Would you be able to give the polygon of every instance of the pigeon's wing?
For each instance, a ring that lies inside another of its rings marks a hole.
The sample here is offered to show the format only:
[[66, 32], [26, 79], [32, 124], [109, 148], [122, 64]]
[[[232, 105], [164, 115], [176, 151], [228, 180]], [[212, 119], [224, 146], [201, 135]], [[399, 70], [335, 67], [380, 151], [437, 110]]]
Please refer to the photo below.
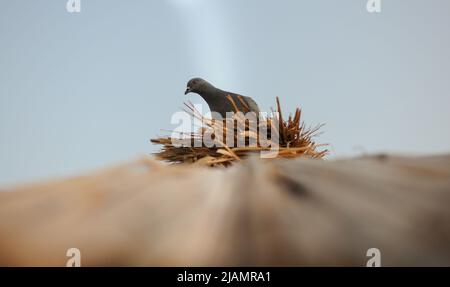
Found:
[[[246, 96], [238, 95], [240, 94], [230, 93], [226, 92], [227, 95], [230, 95], [237, 106], [239, 110], [244, 111], [248, 109], [246, 109], [248, 106], [249, 111], [254, 111], [252, 112], [258, 113], [260, 112], [259, 108], [257, 104], [252, 98]], [[243, 101], [245, 105], [244, 106], [241, 100]]]
[[257, 104], [252, 98], [248, 97], [244, 97], [244, 99], [248, 105], [250, 109], [250, 111], [254, 111], [252, 112], [258, 113], [260, 112], [259, 108]]

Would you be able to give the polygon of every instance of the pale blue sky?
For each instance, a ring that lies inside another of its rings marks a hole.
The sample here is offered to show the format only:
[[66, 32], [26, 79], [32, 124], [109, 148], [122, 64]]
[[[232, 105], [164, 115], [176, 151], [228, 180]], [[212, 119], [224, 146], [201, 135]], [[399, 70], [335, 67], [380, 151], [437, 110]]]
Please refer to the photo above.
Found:
[[417, 154], [444, 153], [450, 151], [450, 136], [448, 125], [450, 121], [450, 0], [382, 0], [382, 14], [369, 14], [366, 10], [366, 0], [301, 0], [281, 1], [241, 0], [179, 0], [155, 1], [81, 0], [82, 13], [66, 13], [66, 0], [0, 0], [0, 186], [81, 173], [156, 151], [157, 147], [149, 143], [150, 138], [166, 133], [160, 129], [171, 129], [170, 116], [182, 106], [183, 101], [203, 102], [199, 96], [183, 94], [187, 80], [194, 76], [201, 76], [221, 88], [254, 97], [264, 111], [275, 105], [275, 96], [280, 96], [285, 111], [294, 111], [294, 106], [301, 106], [306, 124], [325, 123], [324, 133], [317, 141], [331, 143], [332, 157], [360, 154], [362, 149], [370, 153], [385, 151]]

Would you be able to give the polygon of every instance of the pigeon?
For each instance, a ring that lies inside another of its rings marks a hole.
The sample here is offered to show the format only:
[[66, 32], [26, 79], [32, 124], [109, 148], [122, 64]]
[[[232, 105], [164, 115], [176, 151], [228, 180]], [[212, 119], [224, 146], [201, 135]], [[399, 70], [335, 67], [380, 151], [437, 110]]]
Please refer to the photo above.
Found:
[[[215, 87], [211, 84], [205, 80], [200, 78], [192, 78], [187, 84], [185, 95], [189, 93], [196, 93], [200, 95], [207, 103], [211, 111], [219, 113], [223, 119], [227, 117], [226, 112], [237, 112], [231, 101], [227, 97], [228, 94], [232, 99], [239, 111], [243, 112], [244, 114], [248, 112], [252, 112], [256, 113], [256, 117], [258, 117], [260, 111], [257, 104], [252, 98], [221, 90]], [[218, 118], [214, 115], [213, 113], [213, 118]]]

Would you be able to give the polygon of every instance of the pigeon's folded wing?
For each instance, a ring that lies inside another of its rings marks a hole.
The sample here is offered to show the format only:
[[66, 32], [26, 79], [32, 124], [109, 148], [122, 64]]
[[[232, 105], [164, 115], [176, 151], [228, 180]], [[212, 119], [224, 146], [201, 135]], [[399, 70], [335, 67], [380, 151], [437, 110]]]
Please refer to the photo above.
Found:
[[250, 109], [250, 111], [252, 111], [256, 113], [259, 113], [260, 112], [259, 108], [257, 104], [253, 99], [249, 97], [246, 97], [244, 98]]

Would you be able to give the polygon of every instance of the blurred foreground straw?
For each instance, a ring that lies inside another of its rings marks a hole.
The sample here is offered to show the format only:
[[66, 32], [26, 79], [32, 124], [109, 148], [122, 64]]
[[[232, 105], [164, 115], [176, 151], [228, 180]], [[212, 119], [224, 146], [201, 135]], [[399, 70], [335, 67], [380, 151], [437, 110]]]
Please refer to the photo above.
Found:
[[207, 266], [234, 265], [363, 266], [367, 263], [366, 250], [377, 247], [381, 252], [382, 266], [450, 265], [450, 155], [426, 157], [402, 157], [380, 156], [326, 161], [302, 158], [265, 161], [251, 158], [227, 169], [212, 169], [199, 166], [166, 166], [147, 158], [77, 177], [6, 189], [0, 192], [0, 266], [66, 266], [66, 250], [74, 247], [81, 250], [81, 266]]

